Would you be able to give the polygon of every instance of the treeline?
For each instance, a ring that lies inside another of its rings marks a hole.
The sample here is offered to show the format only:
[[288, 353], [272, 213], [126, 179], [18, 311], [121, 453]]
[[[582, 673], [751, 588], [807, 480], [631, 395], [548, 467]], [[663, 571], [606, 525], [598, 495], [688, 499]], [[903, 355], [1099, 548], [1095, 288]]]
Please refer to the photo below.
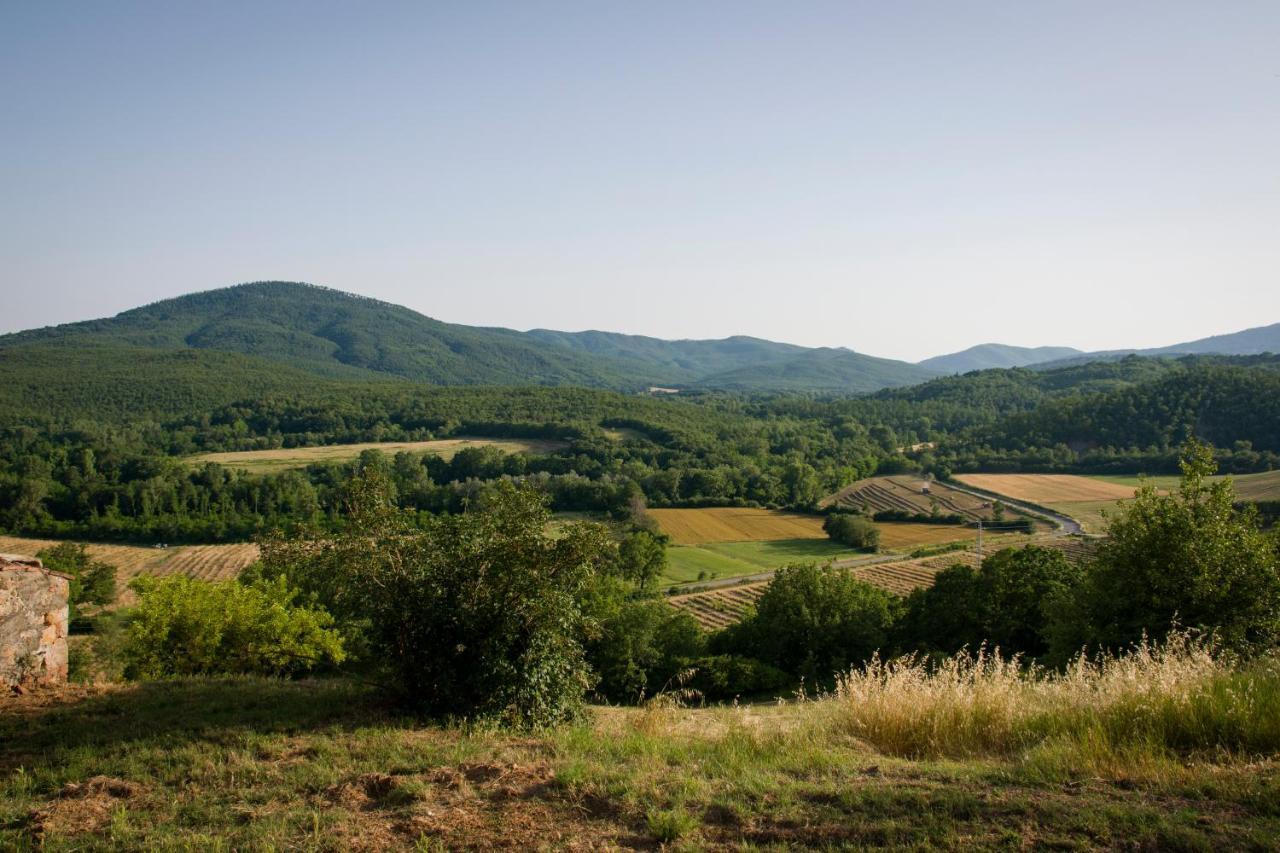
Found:
[[[859, 426], [835, 429], [822, 420], [745, 415], [706, 405], [567, 389], [419, 389], [319, 399], [270, 397], [163, 426], [111, 427], [81, 424], [55, 431], [25, 425], [0, 431], [0, 525], [15, 532], [113, 539], [215, 541], [243, 538], [272, 527], [331, 519], [342, 510], [340, 484], [372, 465], [387, 471], [401, 507], [430, 513], [455, 512], [504, 478], [531, 482], [550, 496], [555, 509], [618, 512], [640, 494], [652, 505], [750, 505], [808, 508], [841, 484], [875, 473], [888, 455], [868, 430]], [[567, 446], [542, 455], [504, 454], [493, 448], [468, 448], [446, 462], [437, 457], [403, 453], [392, 458], [373, 451], [349, 463], [326, 463], [274, 474], [252, 475], [214, 465], [190, 466], [174, 455], [206, 450], [265, 449], [311, 444], [433, 439], [458, 435], [518, 436], [561, 439]], [[621, 439], [606, 430], [627, 430]]]
[[451, 463], [411, 456], [380, 461], [393, 477], [401, 507], [427, 512], [454, 512], [501, 479], [529, 479], [551, 496], [554, 508], [616, 512], [639, 494], [652, 506], [754, 505], [807, 510], [841, 486], [875, 474], [1005, 471], [1168, 474], [1177, 470], [1177, 446], [1191, 434], [1214, 441], [1222, 470], [1237, 473], [1280, 468], [1280, 359], [1262, 356], [1243, 358], [1125, 359], [1040, 372], [1024, 369], [982, 371], [852, 400], [705, 394], [674, 400], [570, 388], [432, 388], [405, 383], [355, 386], [317, 385], [301, 392], [278, 392], [165, 420], [144, 415], [129, 425], [81, 411], [80, 416], [0, 420], [0, 527], [13, 532], [106, 539], [213, 541], [242, 539], [272, 527], [329, 520], [342, 510], [336, 487], [377, 457], [263, 476], [183, 464], [181, 457], [202, 452], [271, 449], [360, 442], [427, 440], [465, 435], [554, 438], [566, 445], [548, 454], [505, 456], [492, 451], [461, 454]]

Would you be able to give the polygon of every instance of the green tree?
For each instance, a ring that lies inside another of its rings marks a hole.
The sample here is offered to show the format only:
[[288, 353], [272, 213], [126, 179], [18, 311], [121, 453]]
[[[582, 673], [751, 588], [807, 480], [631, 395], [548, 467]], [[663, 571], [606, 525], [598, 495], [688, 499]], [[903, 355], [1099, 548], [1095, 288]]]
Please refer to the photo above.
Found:
[[329, 605], [346, 627], [362, 633], [370, 660], [385, 672], [391, 685], [404, 699], [430, 714], [493, 719], [522, 727], [553, 724], [575, 716], [593, 679], [581, 645], [588, 628], [581, 603], [582, 591], [597, 570], [616, 559], [615, 546], [602, 526], [575, 522], [549, 535], [546, 496], [505, 482], [484, 494], [483, 508], [459, 514], [413, 518], [393, 507], [388, 483], [378, 471], [369, 471], [348, 490], [350, 524], [342, 532], [268, 541], [263, 548], [263, 575], [286, 577]]
[[693, 617], [654, 598], [634, 598], [632, 585], [616, 575], [598, 577], [584, 596], [584, 608], [588, 618], [586, 652], [587, 659], [598, 678], [595, 691], [610, 701], [632, 703], [658, 691], [674, 677], [685, 662], [701, 655], [705, 649], [706, 637]]
[[1082, 600], [1083, 614], [1063, 613], [1063, 618], [1081, 618], [1088, 624], [1084, 639], [1105, 648], [1120, 648], [1139, 641], [1143, 634], [1159, 639], [1175, 624], [1213, 632], [1228, 647], [1245, 651], [1272, 643], [1280, 633], [1280, 561], [1276, 541], [1261, 530], [1254, 508], [1237, 509], [1231, 480], [1207, 481], [1216, 469], [1211, 448], [1193, 440], [1184, 445], [1181, 461], [1183, 479], [1177, 493], [1162, 496], [1152, 484], [1143, 483], [1133, 501], [1126, 503], [1109, 523], [1109, 535], [1088, 572]]
[[817, 683], [827, 683], [837, 674], [887, 648], [900, 601], [885, 591], [859, 580], [848, 569], [822, 568], [812, 564], [801, 564], [779, 569], [758, 602], [754, 613], [727, 634], [725, 650], [750, 656]]
[[872, 552], [878, 550], [880, 538], [880, 530], [871, 520], [849, 513], [831, 513], [824, 521], [823, 528], [831, 540], [857, 549]]
[[85, 545], [69, 542], [63, 542], [39, 552], [37, 556], [47, 568], [70, 575], [68, 602], [72, 619], [76, 618], [81, 606], [87, 604], [105, 606], [115, 601], [117, 588], [115, 566], [91, 558]]
[[939, 573], [931, 587], [917, 590], [909, 596], [898, 634], [900, 643], [905, 647], [951, 654], [965, 647], [975, 648], [984, 643], [1007, 652], [1039, 657], [1049, 652], [1048, 616], [1061, 598], [1074, 592], [1081, 574], [1059, 550], [1030, 546], [1002, 550], [988, 557], [977, 571], [960, 563]]
[[666, 538], [660, 534], [655, 535], [647, 530], [636, 530], [627, 535], [619, 545], [618, 562], [621, 575], [641, 589], [651, 589], [667, 567]]

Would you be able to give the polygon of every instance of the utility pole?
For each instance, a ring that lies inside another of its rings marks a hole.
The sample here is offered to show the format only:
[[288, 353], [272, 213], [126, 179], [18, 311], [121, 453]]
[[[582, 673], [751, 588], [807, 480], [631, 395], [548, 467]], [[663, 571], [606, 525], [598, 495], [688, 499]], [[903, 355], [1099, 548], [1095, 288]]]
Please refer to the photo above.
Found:
[[982, 542], [983, 522], [980, 517], [977, 522], [977, 535], [976, 546], [978, 565], [980, 568], [982, 564]]

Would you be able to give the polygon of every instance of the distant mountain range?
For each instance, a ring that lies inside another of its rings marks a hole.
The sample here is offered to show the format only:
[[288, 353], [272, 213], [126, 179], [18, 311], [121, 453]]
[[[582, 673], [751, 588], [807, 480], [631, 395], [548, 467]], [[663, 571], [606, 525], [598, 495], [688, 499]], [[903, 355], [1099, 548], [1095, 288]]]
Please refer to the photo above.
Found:
[[[716, 340], [668, 340], [596, 331], [566, 332], [538, 329], [527, 332], [444, 323], [400, 306], [312, 285], [286, 282], [259, 282], [177, 297], [101, 319], [0, 336], [0, 380], [30, 382], [30, 369], [38, 363], [44, 376], [57, 376], [60, 362], [71, 372], [91, 363], [104, 374], [132, 378], [131, 365], [163, 364], [170, 378], [177, 363], [183, 371], [218, 376], [229, 354], [239, 354], [236, 370], [254, 372], [278, 366], [282, 376], [311, 376], [328, 381], [406, 381], [445, 385], [570, 385], [634, 391], [654, 386], [770, 392], [858, 393], [916, 384], [941, 375], [984, 369], [1116, 358], [1134, 351], [1086, 353], [1067, 347], [1022, 348], [990, 343], [913, 364], [874, 357], [843, 348], [810, 348], [742, 336]], [[1186, 353], [1250, 354], [1280, 350], [1280, 324], [1139, 353], [1154, 355]], [[179, 364], [165, 354], [187, 353]]]
[[965, 373], [973, 370], [1020, 367], [1083, 355], [1083, 351], [1069, 347], [1055, 347], [1049, 346], [1030, 348], [989, 343], [975, 346], [960, 352], [937, 356], [919, 362], [917, 366], [944, 374]]

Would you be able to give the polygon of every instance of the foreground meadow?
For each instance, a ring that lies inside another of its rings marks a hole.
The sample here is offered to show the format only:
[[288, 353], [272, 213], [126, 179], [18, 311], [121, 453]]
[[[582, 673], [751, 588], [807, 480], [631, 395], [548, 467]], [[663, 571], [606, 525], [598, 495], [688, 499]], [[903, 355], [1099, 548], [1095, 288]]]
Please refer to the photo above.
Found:
[[697, 709], [661, 699], [642, 709], [592, 708], [580, 724], [533, 734], [427, 724], [399, 714], [363, 687], [344, 681], [179, 680], [122, 686], [79, 687], [0, 700], [0, 846], [4, 849], [397, 849], [578, 848], [779, 849], [796, 846], [940, 849], [1275, 849], [1280, 840], [1280, 673], [1268, 661], [1233, 670], [1191, 644], [1177, 642], [1121, 662], [1078, 666], [1063, 677], [1030, 677], [1009, 661], [963, 658], [932, 674], [915, 664], [872, 665], [842, 680], [835, 693], [817, 700]]

